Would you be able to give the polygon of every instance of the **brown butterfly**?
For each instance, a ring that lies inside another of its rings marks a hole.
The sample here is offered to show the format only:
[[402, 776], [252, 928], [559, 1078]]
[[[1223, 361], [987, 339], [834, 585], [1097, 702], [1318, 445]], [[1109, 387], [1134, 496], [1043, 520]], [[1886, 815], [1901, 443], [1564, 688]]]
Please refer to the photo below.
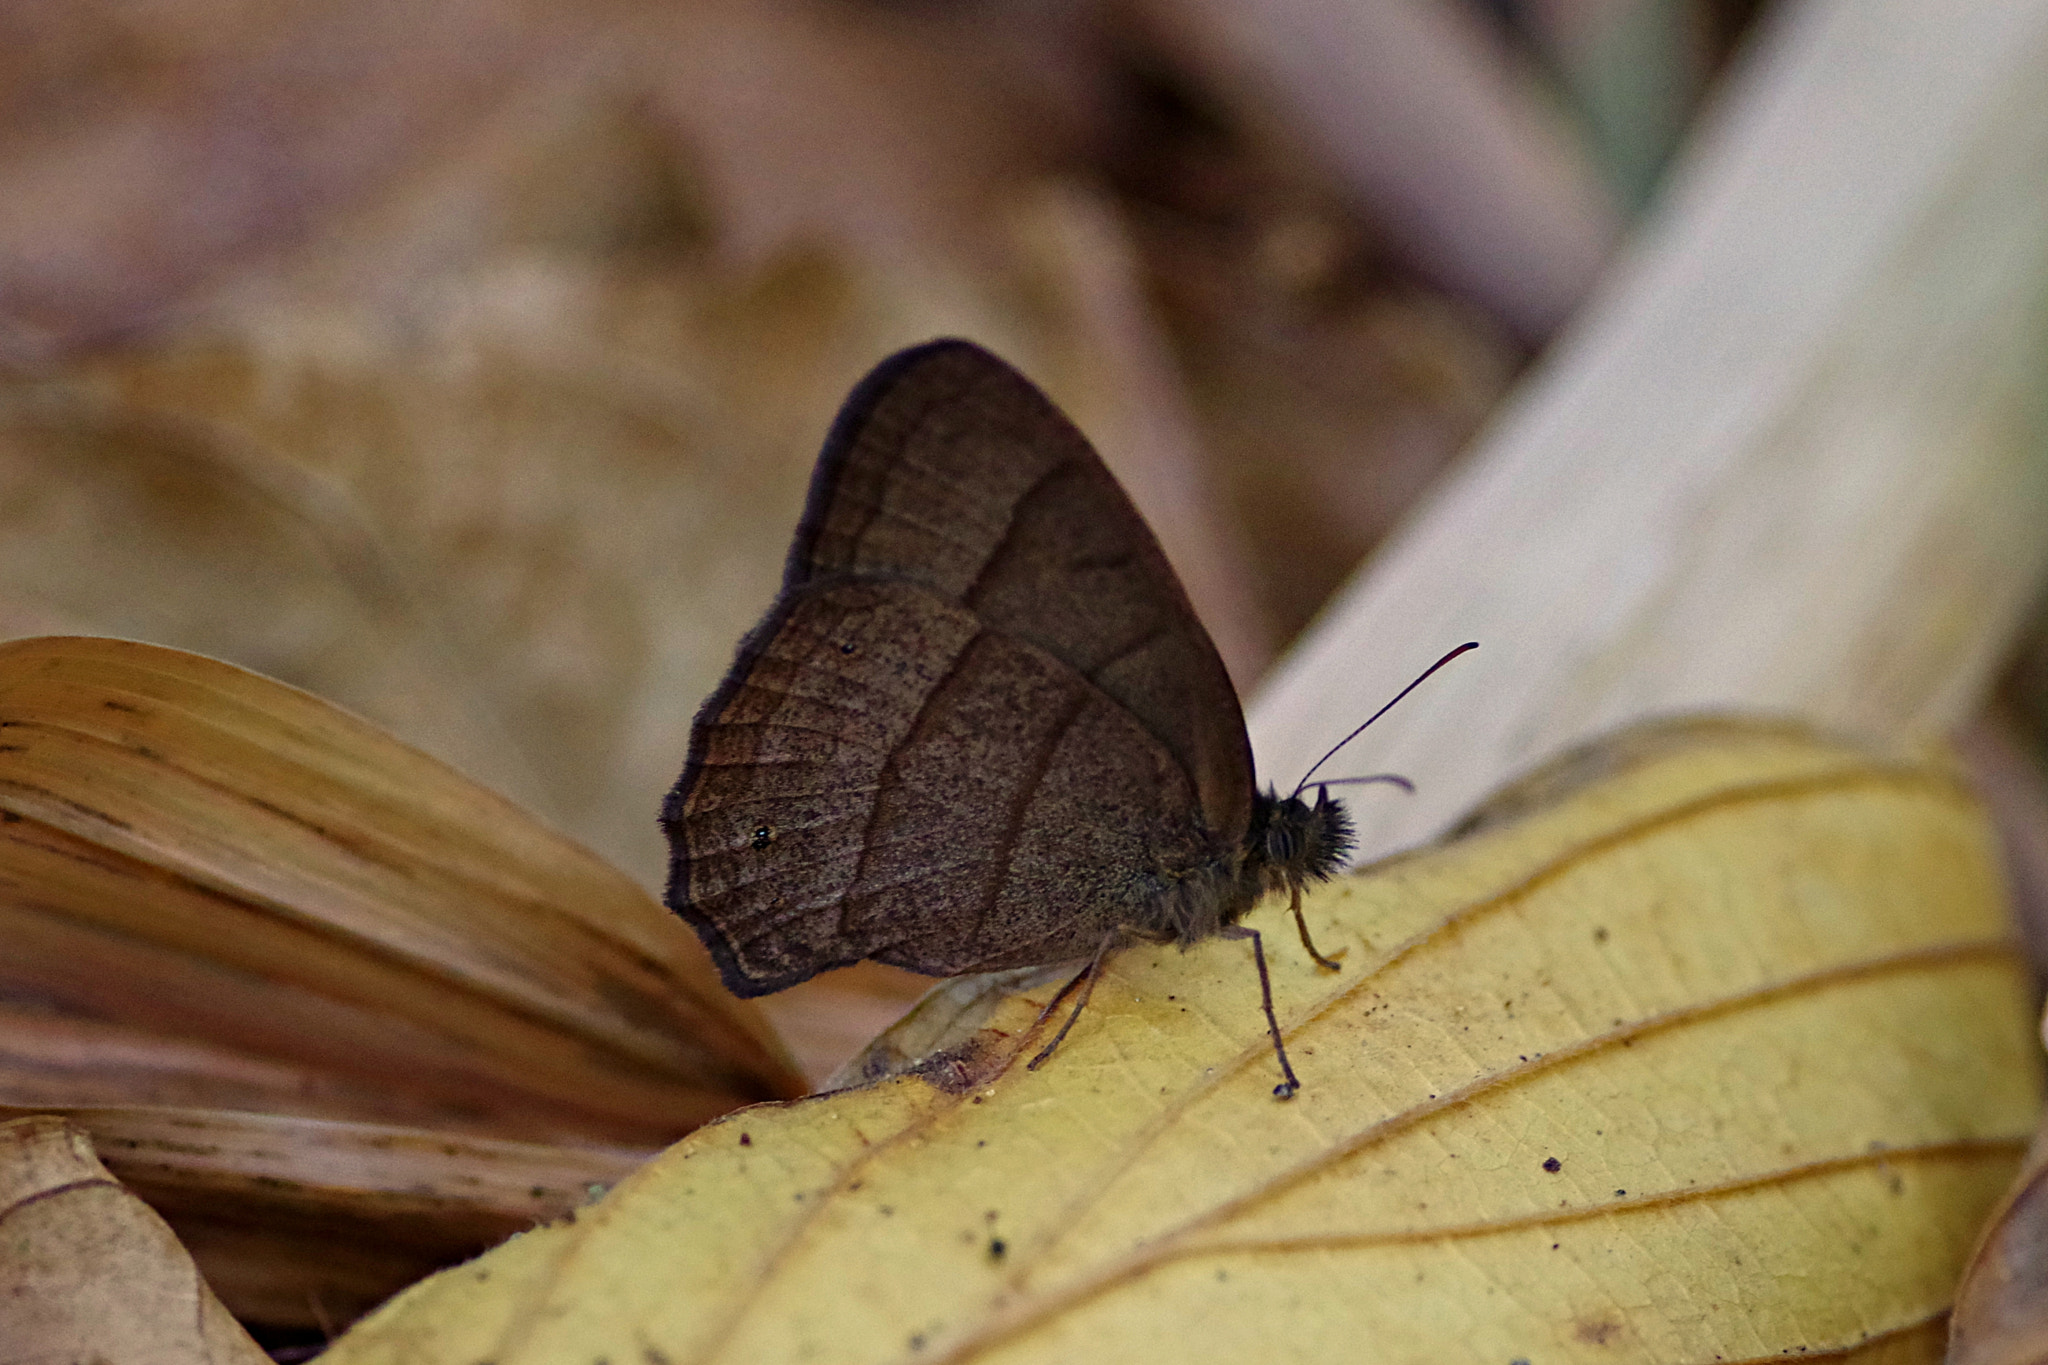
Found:
[[1323, 967], [1300, 912], [1301, 887], [1341, 867], [1353, 840], [1341, 802], [1256, 792], [1243, 714], [1223, 664], [1151, 533], [1086, 440], [1030, 382], [984, 349], [941, 340], [893, 355], [855, 387], [825, 440], [777, 598], [695, 720], [689, 758], [661, 816], [674, 853], [666, 901], [697, 930], [733, 993], [758, 997], [868, 957], [936, 976], [1089, 959], [1045, 1011], [1086, 980], [1072, 1015], [1030, 1065], [1047, 1058], [1077, 1019], [1109, 950], [1128, 938], [1193, 944], [1214, 935], [1252, 940], [1285, 1099], [1300, 1086], [1284, 1054], [1259, 933], [1237, 923], [1264, 893], [1287, 889], [1304, 946]]

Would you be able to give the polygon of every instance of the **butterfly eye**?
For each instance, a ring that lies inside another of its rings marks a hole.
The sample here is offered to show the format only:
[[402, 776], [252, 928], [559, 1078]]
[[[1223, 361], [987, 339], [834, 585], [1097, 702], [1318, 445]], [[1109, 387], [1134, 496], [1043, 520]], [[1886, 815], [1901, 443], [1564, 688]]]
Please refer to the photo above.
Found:
[[842, 655], [853, 655], [856, 651], [856, 646], [851, 642], [845, 642], [840, 644], [839, 649]]
[[774, 832], [772, 828], [764, 825], [755, 829], [752, 834], [750, 842], [752, 849], [757, 851], [765, 849], [773, 842]]

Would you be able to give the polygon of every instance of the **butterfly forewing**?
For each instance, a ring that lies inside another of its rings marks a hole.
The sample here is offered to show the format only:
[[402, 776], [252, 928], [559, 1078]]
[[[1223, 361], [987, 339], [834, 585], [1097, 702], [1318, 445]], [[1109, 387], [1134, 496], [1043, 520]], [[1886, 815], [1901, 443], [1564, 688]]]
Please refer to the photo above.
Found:
[[784, 590], [839, 575], [913, 580], [971, 611], [989, 628], [1037, 645], [1098, 686], [1159, 740], [1190, 775], [1208, 827], [1232, 842], [1242, 837], [1251, 812], [1251, 757], [1236, 694], [1220, 659], [1150, 531], [1081, 433], [1027, 380], [983, 349], [954, 340], [915, 348], [884, 362], [851, 395], [827, 440], [792, 551]]

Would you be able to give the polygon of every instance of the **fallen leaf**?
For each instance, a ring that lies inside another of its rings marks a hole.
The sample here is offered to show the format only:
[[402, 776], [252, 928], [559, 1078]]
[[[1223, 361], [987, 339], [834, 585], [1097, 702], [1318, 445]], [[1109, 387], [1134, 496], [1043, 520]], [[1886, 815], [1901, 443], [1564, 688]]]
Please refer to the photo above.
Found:
[[68, 1110], [60, 1116], [86, 1135], [112, 1175], [166, 1219], [203, 1269], [213, 1290], [246, 1322], [297, 1327], [344, 1325], [430, 1272], [474, 1256], [515, 1233], [573, 1212], [650, 1157], [652, 1152], [565, 1147], [464, 1137], [441, 1132], [263, 1114], [133, 1108]]
[[482, 1135], [659, 1142], [738, 1104], [802, 1089], [758, 1014], [723, 991], [695, 938], [623, 875], [447, 768], [318, 699], [215, 660], [132, 642], [61, 637], [0, 644], [0, 864], [8, 891], [0, 906], [10, 948], [0, 984], [75, 1012], [134, 1022], [355, 1078], [363, 1092], [435, 1094], [454, 1123]]
[[566, 1212], [674, 1138], [732, 1107], [805, 1089], [759, 1011], [725, 993], [695, 936], [622, 873], [446, 767], [319, 699], [211, 659], [132, 642], [70, 637], [0, 644], [0, 1107], [74, 1114], [119, 1173], [172, 1222], [232, 1309], [264, 1324], [343, 1323], [433, 1268], [465, 1259], [515, 1231]]
[[114, 1180], [95, 1158], [88, 1138], [59, 1118], [33, 1117], [0, 1124], [0, 1338], [10, 1361], [90, 1361], [113, 1365], [260, 1365], [268, 1359], [215, 1298], [170, 1230], [148, 1206]]
[[1637, 734], [1608, 761], [1580, 758], [1561, 780], [1524, 786], [1512, 816], [1477, 823], [1469, 836], [1329, 886], [1307, 906], [1318, 943], [1347, 950], [1341, 974], [1316, 971], [1271, 911], [1275, 998], [1305, 1090], [1280, 1104], [1246, 947], [1138, 948], [1116, 957], [1080, 1024], [1048, 1066], [1024, 1070], [1050, 981], [973, 1010], [952, 997], [954, 1047], [874, 1086], [741, 1112], [694, 1133], [587, 1210], [414, 1287], [336, 1342], [328, 1363], [875, 1360], [1741, 1360], [1795, 1353], [1867, 1360], [1936, 1359], [1952, 1288], [1980, 1221], [2018, 1165], [2039, 1101], [2023, 966], [2009, 936], [1989, 829], [1949, 767], [1849, 750], [1783, 727], [1703, 724]]

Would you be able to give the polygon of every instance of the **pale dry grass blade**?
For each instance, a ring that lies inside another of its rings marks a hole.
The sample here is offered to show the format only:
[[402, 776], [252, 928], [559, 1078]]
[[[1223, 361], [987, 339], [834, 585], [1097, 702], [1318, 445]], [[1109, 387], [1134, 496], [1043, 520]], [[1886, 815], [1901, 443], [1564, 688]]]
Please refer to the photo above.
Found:
[[1462, 469], [1375, 560], [1269, 682], [1250, 715], [1263, 770], [1285, 783], [1446, 647], [1473, 638], [1484, 646], [1378, 730], [1360, 762], [1408, 773], [1423, 785], [1416, 800], [1360, 803], [1364, 847], [1377, 853], [1441, 829], [1492, 783], [1572, 743], [1644, 715], [1715, 707], [1784, 710], [1874, 734], [1953, 726], [1972, 712], [2048, 566], [2048, 430], [2038, 381], [2048, 354], [2048, 122], [2037, 94], [2048, 74], [2048, 7], [2033, 0], [1955, 7], [1918, 0], [1822, 2], [1781, 11], [1639, 242]]
[[1614, 203], [1564, 121], [1530, 90], [1514, 58], [1477, 16], [1458, 6], [1399, 0], [1359, 5], [1336, 0], [1149, 0], [1138, 7], [1156, 40], [1202, 77], [1201, 83], [1253, 126], [1284, 130], [1423, 274], [1487, 308], [1527, 342], [1540, 343], [1571, 315], [1603, 266], [1621, 226]]

